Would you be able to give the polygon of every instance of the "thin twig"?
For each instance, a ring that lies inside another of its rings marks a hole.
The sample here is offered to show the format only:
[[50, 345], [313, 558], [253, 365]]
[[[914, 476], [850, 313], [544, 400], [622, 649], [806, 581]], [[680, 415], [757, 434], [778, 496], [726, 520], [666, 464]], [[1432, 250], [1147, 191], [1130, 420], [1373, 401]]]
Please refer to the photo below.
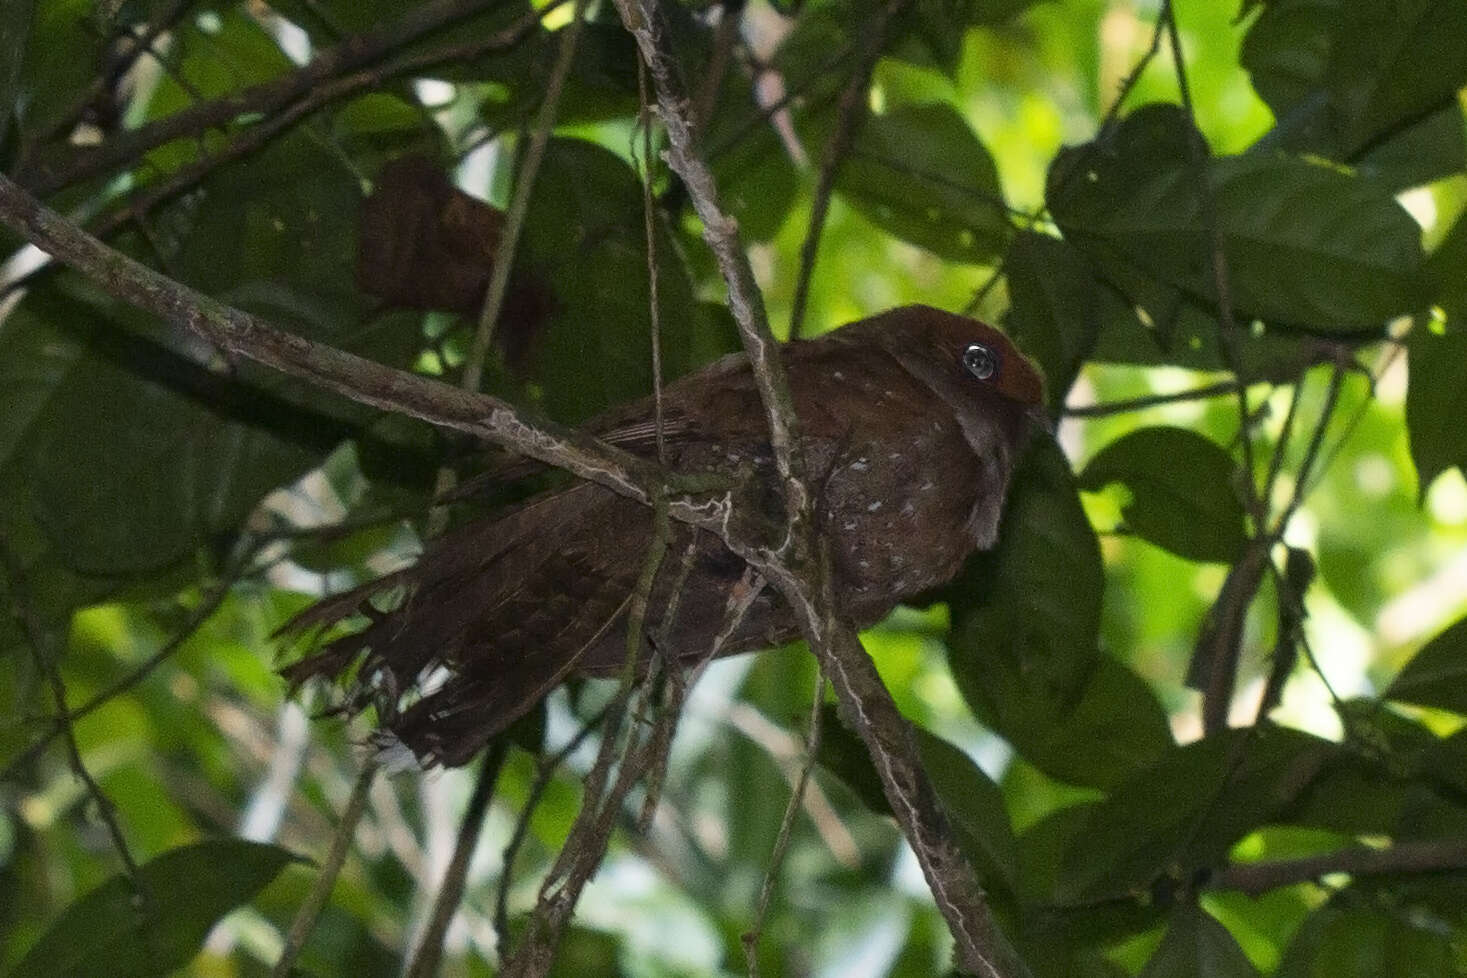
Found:
[[668, 463], [665, 440], [665, 423], [663, 393], [662, 340], [659, 295], [659, 267], [656, 244], [656, 212], [652, 190], [655, 172], [652, 136], [652, 112], [649, 102], [645, 62], [638, 57], [637, 66], [639, 109], [639, 121], [643, 140], [642, 155], [645, 171], [642, 183], [644, 220], [648, 269], [649, 317], [656, 451], [659, 464], [665, 467]]
[[1281, 538], [1289, 522], [1307, 495], [1307, 486], [1340, 395], [1346, 370], [1342, 365], [1336, 364], [1332, 370], [1330, 382], [1321, 412], [1297, 471], [1295, 484], [1289, 502], [1281, 513], [1269, 534], [1274, 539]]
[[606, 715], [601, 746], [595, 763], [586, 779], [582, 805], [564, 847], [541, 884], [540, 893], [519, 947], [502, 968], [506, 978], [540, 978], [548, 972], [564, 929], [572, 915], [580, 893], [604, 858], [616, 815], [630, 789], [650, 765], [653, 734], [638, 742], [639, 722], [627, 724], [627, 736], [616, 781], [610, 781], [627, 705], [651, 672], [639, 668], [640, 653], [646, 638], [646, 617], [651, 595], [671, 537], [671, 524], [661, 497], [654, 508], [654, 532], [627, 610], [626, 658], [621, 671], [619, 689]]
[[[164, 32], [171, 29], [197, 0], [173, 0], [172, 5], [147, 24], [141, 34], [129, 36], [130, 45], [113, 56], [87, 87], [39, 140], [38, 144], [63, 139], [72, 133], [96, 100], [116, 87], [143, 53], [152, 53], [154, 44]], [[20, 155], [22, 168], [33, 147], [27, 146]]]
[[508, 921], [508, 892], [513, 880], [513, 866], [528, 831], [531, 820], [540, 800], [559, 766], [582, 745], [593, 731], [601, 728], [609, 707], [603, 708], [583, 724], [571, 740], [553, 755], [542, 759], [510, 838], [503, 852], [501, 877], [497, 888], [494, 921], [501, 957], [507, 954], [510, 947]]
[[825, 146], [795, 282], [791, 308], [789, 339], [796, 339], [801, 335], [808, 297], [820, 241], [830, 202], [842, 163], [853, 146], [868, 113], [867, 92], [875, 66], [881, 55], [888, 24], [911, 0], [889, 0], [881, 6], [864, 32], [860, 56], [839, 101], [834, 132]]
[[1234, 394], [1240, 382], [1236, 380], [1230, 380], [1184, 391], [1147, 395], [1134, 398], [1087, 405], [1067, 406], [1061, 412], [1061, 416], [1093, 418], [1132, 412], [1163, 405], [1207, 399]]
[[468, 872], [507, 751], [505, 740], [501, 737], [494, 740], [482, 760], [475, 784], [461, 821], [453, 852], [434, 899], [429, 919], [412, 960], [405, 973], [406, 978], [430, 978], [437, 974], [448, 929], [463, 898]]
[[[714, 29], [712, 51], [705, 74], [692, 106], [691, 116], [696, 132], [704, 132], [717, 104], [733, 53], [739, 37], [739, 28], [745, 0], [727, 0], [718, 6], [719, 20]], [[639, 74], [639, 93], [644, 92], [644, 83]], [[643, 96], [642, 103], [645, 112], [646, 100]]]
[[955, 842], [950, 825], [918, 755], [910, 725], [900, 713], [852, 627], [836, 615], [829, 555], [813, 525], [813, 498], [805, 481], [792, 398], [763, 302], [733, 220], [723, 212], [710, 170], [696, 153], [679, 80], [681, 73], [672, 54], [653, 0], [615, 0], [623, 22], [635, 38], [652, 75], [669, 140], [668, 163], [685, 184], [729, 290], [729, 307], [738, 325], [765, 410], [788, 518], [786, 539], [774, 550], [736, 545], [735, 551], [775, 585], [789, 603], [801, 630], [832, 681], [844, 715], [867, 746], [892, 809], [923, 870], [935, 900], [956, 941], [959, 966], [990, 978], [1005, 978], [1027, 972], [994, 923], [974, 874]]
[[[849, 58], [856, 50], [855, 43], [847, 43], [835, 51], [816, 67], [799, 85], [787, 87], [778, 98], [757, 110], [732, 128], [726, 136], [706, 147], [705, 158], [710, 161], [717, 160], [740, 143], [757, 129], [785, 110]], [[835, 94], [831, 93], [817, 98], [808, 106], [812, 109], [823, 107]], [[753, 68], [756, 82], [761, 74], [772, 69], [755, 64]]]
[[1240, 425], [1239, 438], [1242, 446], [1244, 504], [1250, 521], [1259, 532], [1263, 531], [1267, 515], [1261, 508], [1256, 479], [1246, 379], [1243, 375], [1237, 346], [1238, 328], [1233, 309], [1227, 261], [1211, 175], [1211, 154], [1198, 129], [1173, 1], [1163, 0], [1158, 16], [1158, 26], [1165, 26], [1183, 110], [1188, 127], [1188, 151], [1197, 173], [1201, 221], [1208, 240], [1218, 310], [1219, 348], [1226, 366], [1241, 382], [1236, 392]]
[[1274, 450], [1271, 456], [1268, 470], [1263, 484], [1262, 503], [1266, 508], [1271, 507], [1277, 483], [1292, 435], [1306, 380], [1306, 374], [1301, 372], [1294, 383], [1289, 403]]
[[779, 830], [762, 883], [753, 921], [750, 928], [741, 938], [744, 948], [750, 978], [759, 978], [758, 948], [769, 906], [790, 840], [795, 819], [803, 804], [804, 797], [820, 746], [826, 679], [817, 666], [816, 683], [813, 697], [805, 759], [783, 814]]
[[[132, 130], [122, 132], [94, 147], [60, 146], [54, 159], [30, 159], [19, 172], [19, 182], [37, 195], [45, 196], [76, 183], [112, 172], [138, 159], [159, 146], [228, 125], [242, 117], [258, 114], [262, 118], [270, 118], [316, 90], [369, 66], [435, 32], [495, 7], [497, 0], [425, 0], [397, 20], [349, 38], [316, 56], [307, 64], [283, 76], [207, 102], [197, 104]], [[540, 10], [525, 18], [533, 26], [546, 11]]]
[[358, 823], [364, 811], [369, 790], [379, 769], [376, 759], [367, 761], [359, 774], [339, 821], [326, 859], [305, 900], [298, 909], [280, 955], [272, 971], [273, 978], [287, 978], [294, 973], [294, 966], [326, 903], [344, 865]]
[[46, 630], [29, 598], [26, 579], [20, 560], [11, 550], [7, 540], [0, 538], [0, 567], [4, 570], [10, 592], [38, 670], [46, 678], [52, 694], [58, 722], [73, 773], [83, 786], [108, 832], [130, 885], [140, 900], [146, 904], [151, 898], [121, 827], [116, 808], [85, 765], [67, 706], [67, 692], [57, 659]]
[[502, 309], [515, 259], [519, 239], [523, 229], [536, 179], [556, 118], [565, 81], [568, 76], [583, 26], [586, 0], [575, 0], [571, 24], [559, 32], [559, 48], [516, 183], [515, 189], [500, 236], [489, 282], [474, 336], [465, 360], [463, 386], [470, 391], [478, 390], [493, 333]]
[[160, 648], [136, 668], [87, 700], [83, 705], [50, 720], [50, 727], [0, 771], [0, 781], [7, 779], [11, 774], [43, 752], [55, 738], [63, 733], [68, 722], [73, 724], [139, 684], [155, 669], [179, 650], [218, 609], [227, 597], [234, 580], [223, 580], [211, 589], [181, 628]]

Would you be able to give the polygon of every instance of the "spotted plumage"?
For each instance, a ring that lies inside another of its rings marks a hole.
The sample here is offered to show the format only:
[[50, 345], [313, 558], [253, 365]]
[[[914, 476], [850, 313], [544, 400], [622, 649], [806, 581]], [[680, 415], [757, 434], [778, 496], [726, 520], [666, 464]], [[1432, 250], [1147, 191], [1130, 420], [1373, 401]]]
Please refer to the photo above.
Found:
[[[425, 763], [461, 764], [570, 674], [614, 675], [625, 661], [627, 612], [653, 528], [651, 510], [599, 486], [581, 483], [534, 498], [505, 514], [464, 526], [432, 544], [414, 566], [311, 608], [285, 627], [296, 634], [363, 613], [367, 624], [285, 670], [291, 681], [338, 675], [352, 666], [392, 732]], [[819, 525], [830, 541], [838, 604], [860, 626], [876, 622], [898, 602], [951, 578], [969, 553], [994, 544], [1010, 473], [1043, 397], [1040, 376], [1001, 333], [976, 320], [910, 305], [784, 348]], [[664, 438], [671, 468], [687, 472], [753, 474], [775, 510], [779, 499], [762, 407], [746, 359], [730, 356], [668, 387], [664, 396]], [[646, 636], [665, 636], [660, 655], [693, 659], [708, 654], [735, 598], [748, 597], [744, 563], [713, 534], [678, 524], [649, 600]], [[797, 637], [793, 616], [772, 588], [759, 591], [719, 653], [750, 651]], [[657, 444], [650, 400], [616, 410], [588, 427], [612, 444], [651, 457]], [[673, 621], [662, 621], [678, 579], [682, 578]], [[379, 595], [397, 596], [391, 610], [378, 610]], [[418, 686], [429, 675], [438, 679], [427, 693]], [[684, 579], [680, 556], [693, 554]]]

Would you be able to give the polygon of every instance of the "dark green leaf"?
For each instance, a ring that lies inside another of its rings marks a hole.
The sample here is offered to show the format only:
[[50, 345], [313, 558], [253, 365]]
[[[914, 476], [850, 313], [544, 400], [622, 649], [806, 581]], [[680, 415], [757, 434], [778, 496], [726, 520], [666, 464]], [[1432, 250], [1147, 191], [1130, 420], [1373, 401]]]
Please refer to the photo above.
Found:
[[[913, 728], [924, 766], [953, 826], [960, 846], [973, 864], [985, 886], [1011, 891], [1016, 881], [1017, 863], [1016, 845], [1001, 791], [965, 753], [949, 742], [920, 728]], [[872, 810], [889, 814], [890, 808], [877, 773], [862, 742], [842, 725], [834, 706], [826, 706], [819, 755], [821, 765], [845, 781]]]
[[[1386, 0], [1376, 3], [1354, 3], [1347, 0], [1271, 0], [1246, 36], [1240, 58], [1260, 95], [1270, 104], [1280, 122], [1274, 137], [1285, 148], [1378, 167], [1398, 163], [1416, 168], [1417, 183], [1440, 176], [1462, 166], [1462, 111], [1455, 106], [1455, 92], [1467, 79], [1467, 51], [1459, 42], [1467, 31], [1467, 7], [1456, 0]], [[1389, 148], [1395, 141], [1413, 143], [1415, 160]], [[1423, 157], [1434, 164], [1422, 170]]]
[[1142, 538], [1188, 559], [1229, 563], [1237, 557], [1245, 543], [1245, 513], [1233, 487], [1238, 473], [1232, 458], [1212, 441], [1187, 429], [1160, 426], [1139, 429], [1104, 447], [1088, 464], [1078, 478], [1079, 487], [1093, 492], [1117, 482], [1131, 493], [1122, 511], [1127, 527]]
[[1035, 442], [1015, 474], [997, 548], [975, 556], [947, 592], [954, 627], [949, 642], [950, 664], [960, 691], [978, 716], [1008, 739], [1026, 759], [1052, 776], [1072, 783], [1107, 786], [1152, 760], [1172, 742], [1164, 713], [1143, 681], [1097, 650], [1097, 636], [1103, 580], [1098, 544], [1082, 508], [1066, 459], [1051, 440]]
[[[1359, 176], [1285, 155], [1259, 154], [1213, 160], [1209, 166], [1218, 235], [1225, 256], [1231, 300], [1239, 316], [1345, 334], [1375, 332], [1390, 318], [1417, 311], [1426, 297], [1419, 227], [1385, 188]], [[1136, 112], [1105, 142], [1062, 151], [1050, 169], [1048, 202], [1066, 236], [1091, 254], [1109, 274], [1133, 276], [1139, 273], [1211, 303], [1217, 295], [1211, 237], [1206, 228], [1199, 172], [1184, 152], [1189, 133], [1179, 113], [1163, 106]]]
[[747, 240], [766, 241], [777, 233], [789, 212], [798, 191], [798, 177], [793, 163], [775, 128], [762, 120], [750, 121], [758, 106], [751, 83], [739, 73], [731, 72], [720, 89], [720, 98], [704, 138], [722, 201], [739, 223], [740, 234]]
[[1107, 799], [1092, 808], [1062, 865], [1057, 890], [1065, 903], [1118, 897], [1151, 887], [1163, 879], [1182, 884], [1199, 868], [1217, 864], [1235, 842], [1250, 831], [1272, 821], [1306, 789], [1337, 748], [1329, 742], [1293, 729], [1266, 726], [1229, 730], [1168, 752], [1161, 760], [1115, 787]]
[[90, 0], [35, 0], [33, 19], [17, 86], [16, 124], [28, 140], [48, 135], [62, 120], [65, 114], [81, 97], [105, 48], [105, 40], [95, 20], [98, 10]]
[[1467, 331], [1435, 335], [1422, 323], [1408, 337], [1409, 376], [1406, 405], [1406, 417], [1411, 453], [1418, 475], [1418, 496], [1422, 499], [1437, 476], [1455, 466], [1467, 471], [1467, 364]]
[[1303, 923], [1284, 955], [1276, 974], [1277, 978], [1435, 978], [1462, 974], [1448, 936], [1434, 931], [1426, 920], [1417, 925], [1406, 913], [1349, 907], [1333, 901], [1317, 910]]
[[228, 911], [248, 902], [290, 862], [299, 858], [280, 847], [231, 839], [210, 840], [167, 851], [142, 867], [140, 873], [147, 895], [140, 901], [125, 876], [116, 876], [72, 905], [28, 952], [7, 978], [85, 978], [103, 974], [117, 978], [143, 978], [172, 972], [194, 957], [212, 926]]
[[1256, 978], [1258, 973], [1232, 935], [1217, 920], [1197, 906], [1191, 904], [1174, 915], [1160, 946], [1140, 974], [1139, 978]]
[[35, 0], [8, 0], [0, 9], [0, 148], [5, 148], [7, 133], [15, 103], [21, 67], [30, 34], [35, 4]]
[[1432, 253], [1427, 263], [1427, 271], [1433, 290], [1433, 299], [1446, 315], [1448, 331], [1460, 333], [1467, 329], [1467, 214], [1458, 217], [1451, 229]]
[[867, 119], [837, 177], [836, 190], [866, 217], [892, 234], [925, 248], [950, 261], [972, 263], [988, 262], [1002, 251], [1010, 231], [996, 168], [986, 148], [981, 144], [961, 115], [948, 103], [900, 106]]
[[[551, 294], [551, 313], [541, 335], [529, 337], [528, 374], [540, 385], [546, 409], [559, 420], [575, 424], [611, 406], [652, 392], [648, 268], [641, 185], [628, 164], [604, 148], [581, 140], [557, 139], [550, 142], [531, 198], [521, 265]], [[702, 326], [708, 319], [694, 299], [691, 283], [669, 235], [659, 229], [656, 245], [664, 372], [670, 379], [727, 351], [728, 332]]]
[[1083, 362], [1094, 347], [1099, 326], [1098, 309], [1100, 287], [1082, 254], [1062, 240], [1025, 230], [1015, 237], [1007, 256], [1007, 278], [1011, 307], [1006, 324], [1008, 333], [1028, 355], [1036, 359], [1045, 373], [1047, 404], [1053, 409], [1061, 406]]
[[1467, 715], [1467, 617], [1447, 628], [1421, 648], [1399, 673], [1385, 694], [1387, 699], [1446, 709]]
[[897, 24], [909, 31], [903, 41], [888, 47], [888, 54], [919, 65], [932, 64], [950, 75], [956, 70], [961, 58], [964, 37], [969, 26], [996, 26], [1006, 23], [1039, 0], [918, 0]]

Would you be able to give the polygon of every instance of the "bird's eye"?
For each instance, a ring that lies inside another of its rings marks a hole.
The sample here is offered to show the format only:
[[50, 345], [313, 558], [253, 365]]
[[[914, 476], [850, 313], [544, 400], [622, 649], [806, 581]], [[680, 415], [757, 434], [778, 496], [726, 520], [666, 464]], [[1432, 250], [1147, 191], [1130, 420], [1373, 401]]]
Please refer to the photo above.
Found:
[[972, 375], [981, 380], [988, 380], [995, 376], [999, 368], [999, 358], [997, 352], [984, 344], [973, 343], [968, 345], [962, 356], [962, 364]]

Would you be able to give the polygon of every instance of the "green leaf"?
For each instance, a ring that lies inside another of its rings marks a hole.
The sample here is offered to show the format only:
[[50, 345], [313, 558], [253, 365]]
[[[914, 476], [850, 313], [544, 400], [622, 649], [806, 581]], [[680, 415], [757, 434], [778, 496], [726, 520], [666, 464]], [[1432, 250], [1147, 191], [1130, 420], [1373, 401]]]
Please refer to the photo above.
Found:
[[1007, 258], [1007, 280], [1011, 305], [1005, 329], [1026, 353], [1037, 360], [1044, 372], [1048, 405], [1053, 409], [1061, 406], [1085, 359], [1094, 348], [1099, 327], [1098, 307], [1100, 287], [1084, 257], [1066, 241], [1024, 230], [1012, 241]]
[[1138, 429], [1107, 445], [1090, 461], [1078, 478], [1079, 488], [1095, 492], [1114, 482], [1126, 487], [1131, 497], [1121, 510], [1127, 527], [1139, 536], [1178, 555], [1193, 560], [1231, 563], [1241, 551], [1246, 541], [1244, 510], [1233, 487], [1239, 472], [1232, 458], [1212, 441], [1187, 429], [1160, 426]]
[[[957, 841], [978, 872], [984, 887], [999, 887], [1011, 893], [1017, 877], [1017, 846], [1002, 795], [997, 785], [957, 746], [919, 727], [914, 727], [917, 746], [926, 770], [954, 828]], [[845, 782], [872, 811], [891, 814], [880, 780], [863, 743], [841, 723], [835, 706], [826, 705], [818, 760], [822, 766]]]
[[1098, 651], [1097, 640], [1103, 579], [1098, 544], [1081, 505], [1066, 459], [1052, 440], [1035, 441], [1014, 475], [997, 548], [974, 556], [946, 594], [953, 615], [948, 658], [959, 690], [980, 719], [1008, 739], [1026, 759], [1053, 777], [1079, 784], [1108, 786], [1155, 758], [1172, 743], [1165, 715], [1144, 681]]
[[723, 202], [738, 222], [741, 236], [747, 240], [768, 241], [779, 231], [791, 209], [799, 189], [799, 180], [793, 163], [774, 126], [750, 118], [756, 111], [757, 102], [751, 81], [738, 72], [730, 72], [719, 91], [720, 97], [703, 139]]
[[34, 13], [16, 90], [16, 122], [26, 142], [45, 136], [61, 121], [68, 109], [78, 101], [92, 77], [105, 49], [105, 39], [94, 20], [98, 12], [91, 0], [36, 0], [33, 5]]
[[[1278, 153], [1213, 159], [1209, 166], [1217, 233], [1226, 262], [1232, 303], [1237, 315], [1342, 334], [1375, 333], [1389, 318], [1418, 311], [1426, 296], [1419, 228], [1386, 188], [1360, 176]], [[1062, 231], [1113, 275], [1144, 275], [1211, 304], [1216, 302], [1216, 282], [1199, 173], [1187, 156], [1188, 129], [1178, 110], [1157, 106], [1138, 111], [1101, 143], [1063, 150], [1051, 165], [1047, 198]]]
[[962, 116], [947, 102], [921, 105], [903, 105], [867, 119], [837, 177], [836, 190], [869, 220], [895, 235], [953, 262], [980, 263], [994, 259], [1006, 244], [1010, 230], [995, 163]]
[[1411, 454], [1418, 475], [1418, 498], [1422, 499], [1437, 476], [1448, 469], [1460, 466], [1467, 473], [1467, 427], [1462, 423], [1467, 416], [1467, 332], [1435, 334], [1419, 322], [1407, 340], [1409, 374], [1406, 405], [1406, 418]]
[[1412, 914], [1395, 909], [1352, 908], [1339, 899], [1319, 908], [1302, 924], [1285, 953], [1275, 978], [1435, 978], [1462, 974], [1449, 936], [1435, 931], [1429, 919], [1418, 922]]
[[0, 149], [6, 148], [6, 136], [15, 102], [21, 68], [31, 31], [35, 0], [8, 0], [0, 8]]
[[1197, 869], [1218, 864], [1234, 843], [1255, 828], [1273, 821], [1305, 790], [1338, 747], [1320, 738], [1289, 728], [1262, 726], [1224, 731], [1172, 751], [1114, 788], [1108, 798], [1091, 808], [1061, 866], [1056, 890], [1063, 903], [1078, 903], [1115, 898], [1168, 881], [1183, 885]]
[[1375, 3], [1354, 3], [1349, 0], [1271, 0], [1248, 32], [1239, 57], [1258, 91], [1280, 120], [1272, 139], [1285, 148], [1358, 164], [1363, 170], [1381, 172], [1396, 188], [1444, 176], [1465, 163], [1462, 111], [1455, 103], [1455, 93], [1467, 80], [1467, 50], [1459, 41], [1467, 32], [1467, 7], [1456, 0], [1385, 0]]
[[1460, 333], [1467, 329], [1467, 214], [1462, 214], [1456, 221], [1451, 229], [1434, 250], [1427, 262], [1427, 273], [1434, 291], [1433, 299], [1445, 314], [1448, 331]]
[[1213, 917], [1198, 906], [1190, 905], [1175, 913], [1160, 946], [1137, 978], [1255, 978], [1259, 974], [1229, 931]]
[[1427, 643], [1404, 667], [1385, 693], [1387, 699], [1450, 710], [1467, 715], [1467, 617], [1450, 626]]
[[949, 75], [953, 74], [960, 63], [965, 35], [969, 26], [996, 26], [1007, 23], [1038, 0], [917, 0], [897, 23], [908, 30], [904, 43], [888, 45], [887, 54], [919, 65], [933, 64]]
[[141, 867], [140, 873], [147, 895], [141, 902], [126, 877], [117, 875], [73, 904], [31, 948], [7, 978], [83, 978], [103, 974], [117, 978], [148, 978], [180, 968], [197, 954], [210, 929], [227, 912], [248, 902], [290, 862], [300, 858], [280, 847], [234, 839], [218, 839], [169, 850]]
[[[518, 265], [550, 293], [552, 306], [542, 333], [528, 337], [527, 373], [541, 388], [545, 409], [558, 420], [576, 424], [610, 407], [648, 394], [652, 391], [648, 264], [640, 180], [624, 161], [599, 145], [575, 139], [553, 139], [548, 145], [530, 203], [522, 251]], [[664, 373], [671, 379], [727, 351], [728, 332], [706, 327], [707, 317], [695, 300], [690, 279], [670, 236], [659, 227], [656, 246]]]

